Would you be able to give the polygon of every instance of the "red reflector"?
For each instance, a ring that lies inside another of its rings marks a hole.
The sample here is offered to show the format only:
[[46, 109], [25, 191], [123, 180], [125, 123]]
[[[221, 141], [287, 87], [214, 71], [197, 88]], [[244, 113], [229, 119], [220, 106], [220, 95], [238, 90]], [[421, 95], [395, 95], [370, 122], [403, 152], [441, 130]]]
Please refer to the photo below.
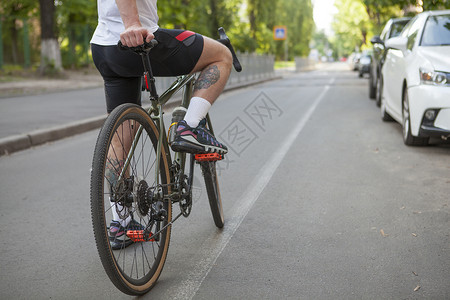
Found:
[[148, 78], [148, 73], [146, 72], [144, 76], [145, 80], [146, 88], [147, 91], [149, 91]]

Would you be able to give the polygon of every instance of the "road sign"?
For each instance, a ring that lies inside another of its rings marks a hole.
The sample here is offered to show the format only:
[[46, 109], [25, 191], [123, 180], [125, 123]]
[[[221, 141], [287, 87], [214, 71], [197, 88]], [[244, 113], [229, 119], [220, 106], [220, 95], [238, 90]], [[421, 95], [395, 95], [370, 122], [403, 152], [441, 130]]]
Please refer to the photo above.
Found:
[[273, 31], [274, 40], [286, 40], [287, 36], [287, 30], [286, 26], [274, 26]]

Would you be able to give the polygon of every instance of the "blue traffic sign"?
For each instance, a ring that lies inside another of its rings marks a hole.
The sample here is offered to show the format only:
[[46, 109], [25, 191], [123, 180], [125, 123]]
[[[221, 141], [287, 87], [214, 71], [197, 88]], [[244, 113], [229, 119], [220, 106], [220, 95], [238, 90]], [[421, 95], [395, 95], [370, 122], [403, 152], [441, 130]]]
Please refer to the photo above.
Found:
[[287, 37], [287, 30], [286, 26], [274, 26], [273, 31], [274, 36], [274, 40], [285, 40]]

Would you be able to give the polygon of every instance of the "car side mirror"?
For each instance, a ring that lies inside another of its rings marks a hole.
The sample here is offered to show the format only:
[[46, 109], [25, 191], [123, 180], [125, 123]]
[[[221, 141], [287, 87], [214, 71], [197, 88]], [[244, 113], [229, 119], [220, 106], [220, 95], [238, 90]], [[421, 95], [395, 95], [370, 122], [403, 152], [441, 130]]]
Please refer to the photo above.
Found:
[[371, 43], [374, 44], [380, 44], [384, 46], [384, 42], [381, 40], [380, 36], [375, 36], [371, 39]]
[[407, 49], [407, 43], [408, 41], [406, 37], [399, 36], [387, 40], [385, 43], [386, 48], [397, 49], [397, 50], [406, 51]]

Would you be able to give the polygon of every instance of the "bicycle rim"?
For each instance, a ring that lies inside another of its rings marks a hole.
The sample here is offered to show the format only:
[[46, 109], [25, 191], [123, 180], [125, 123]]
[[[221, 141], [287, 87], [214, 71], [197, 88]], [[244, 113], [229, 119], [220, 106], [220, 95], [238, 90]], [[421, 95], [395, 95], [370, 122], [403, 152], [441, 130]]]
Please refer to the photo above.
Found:
[[[107, 119], [99, 135], [94, 154], [91, 178], [91, 208], [94, 231], [97, 246], [102, 263], [108, 276], [118, 289], [127, 294], [136, 295], [147, 293], [154, 285], [161, 273], [167, 254], [170, 238], [171, 226], [167, 226], [172, 217], [172, 210], [171, 203], [163, 200], [163, 196], [168, 194], [169, 173], [167, 159], [164, 149], [162, 149], [159, 172], [156, 172], [156, 148], [158, 137], [157, 128], [144, 110], [138, 106], [130, 104], [126, 104], [117, 108]], [[147, 240], [142, 242], [134, 242], [127, 236], [126, 231], [132, 229], [142, 230], [148, 228], [153, 235], [151, 239], [149, 234]], [[134, 151], [129, 160], [128, 168], [123, 170], [126, 156], [120, 153], [127, 153], [130, 148], [130, 136], [135, 136], [141, 127], [142, 132], [136, 141]], [[160, 213], [159, 217], [155, 217], [156, 209]], [[119, 229], [114, 236], [114, 227]], [[160, 185], [156, 185], [158, 175]]]
[[211, 210], [215, 224], [218, 228], [222, 228], [224, 225], [224, 217], [221, 196], [219, 187], [218, 178], [216, 172], [216, 161], [209, 161], [207, 162], [202, 162], [201, 165], [202, 170], [208, 197]]

